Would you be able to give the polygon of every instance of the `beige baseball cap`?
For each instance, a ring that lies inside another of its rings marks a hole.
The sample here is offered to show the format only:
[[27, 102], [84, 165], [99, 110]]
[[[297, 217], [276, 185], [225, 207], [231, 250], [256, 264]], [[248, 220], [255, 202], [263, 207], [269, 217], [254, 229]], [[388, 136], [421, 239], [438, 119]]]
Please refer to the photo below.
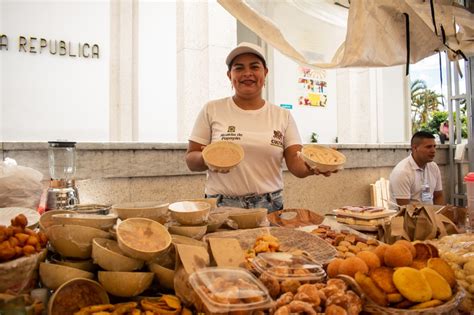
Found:
[[266, 65], [266, 59], [265, 59], [263, 51], [261, 47], [255, 44], [247, 42], [241, 42], [240, 44], [229, 53], [226, 59], [226, 63], [229, 68], [231, 64], [234, 59], [241, 54], [250, 53], [254, 54], [261, 58], [264, 62], [265, 67]]

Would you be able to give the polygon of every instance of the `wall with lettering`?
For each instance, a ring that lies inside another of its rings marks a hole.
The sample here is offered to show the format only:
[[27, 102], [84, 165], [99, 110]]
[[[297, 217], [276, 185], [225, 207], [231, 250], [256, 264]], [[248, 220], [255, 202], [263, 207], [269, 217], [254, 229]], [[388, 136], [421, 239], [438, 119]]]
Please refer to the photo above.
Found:
[[42, 138], [76, 140], [78, 134], [81, 141], [109, 141], [109, 61], [110, 5], [108, 1], [0, 1], [0, 88], [0, 139], [7, 141], [34, 141], [39, 140], [36, 135], [41, 133]]

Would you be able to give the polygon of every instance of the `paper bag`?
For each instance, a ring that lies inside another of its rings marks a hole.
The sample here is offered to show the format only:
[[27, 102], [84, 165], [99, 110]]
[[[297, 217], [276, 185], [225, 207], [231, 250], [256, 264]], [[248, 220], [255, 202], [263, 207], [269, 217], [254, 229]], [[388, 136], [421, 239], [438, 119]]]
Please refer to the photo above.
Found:
[[206, 248], [198, 246], [179, 244], [175, 244], [176, 252], [176, 270], [174, 280], [174, 287], [176, 295], [180, 298], [183, 303], [188, 306], [194, 304], [196, 301], [196, 297], [193, 289], [188, 280], [190, 275], [197, 270], [209, 266], [210, 262], [210, 258]]
[[458, 233], [456, 226], [453, 222], [446, 217], [440, 214], [436, 214], [435, 209], [429, 209], [429, 206], [421, 206], [407, 205], [400, 210], [390, 221], [390, 226], [385, 226], [385, 242], [390, 244], [400, 239], [403, 239], [411, 241], [420, 240], [427, 240], [442, 237], [451, 234]]

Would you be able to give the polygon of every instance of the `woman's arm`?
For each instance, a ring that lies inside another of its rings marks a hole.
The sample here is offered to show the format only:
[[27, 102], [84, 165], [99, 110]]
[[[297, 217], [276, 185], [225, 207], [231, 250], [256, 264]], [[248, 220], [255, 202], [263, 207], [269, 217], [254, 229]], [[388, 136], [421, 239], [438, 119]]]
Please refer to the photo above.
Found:
[[191, 171], [196, 171], [196, 172], [209, 170], [203, 159], [202, 154], [203, 145], [199, 143], [191, 141], [190, 142], [189, 140], [188, 147], [185, 158], [186, 159], [186, 163], [188, 167]]
[[304, 178], [311, 175], [317, 175], [322, 174], [327, 177], [331, 175], [331, 172], [327, 172], [323, 173], [318, 171], [317, 169], [313, 170], [298, 156], [298, 152], [300, 152], [303, 146], [299, 145], [292, 145], [284, 150], [284, 155], [286, 164], [289, 171], [295, 176], [300, 178]]

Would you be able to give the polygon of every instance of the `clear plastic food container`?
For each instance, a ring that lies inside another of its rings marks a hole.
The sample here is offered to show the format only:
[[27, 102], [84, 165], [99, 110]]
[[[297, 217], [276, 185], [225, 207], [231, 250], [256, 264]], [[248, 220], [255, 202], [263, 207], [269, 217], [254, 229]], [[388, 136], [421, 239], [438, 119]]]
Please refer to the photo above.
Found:
[[268, 252], [266, 253], [260, 253], [257, 257], [253, 259], [252, 263], [258, 273], [273, 277], [279, 281], [283, 281], [291, 279], [298, 280], [302, 282], [318, 282], [324, 280], [327, 275], [321, 265], [307, 256], [303, 255], [297, 255], [285, 252]]
[[253, 312], [268, 310], [273, 307], [274, 303], [269, 294], [267, 289], [261, 282], [257, 280], [253, 274], [242, 268], [216, 267], [211, 267], [198, 270], [189, 276], [189, 281], [194, 290], [201, 301], [203, 305], [196, 305], [199, 311], [203, 311], [207, 314], [253, 314]]

